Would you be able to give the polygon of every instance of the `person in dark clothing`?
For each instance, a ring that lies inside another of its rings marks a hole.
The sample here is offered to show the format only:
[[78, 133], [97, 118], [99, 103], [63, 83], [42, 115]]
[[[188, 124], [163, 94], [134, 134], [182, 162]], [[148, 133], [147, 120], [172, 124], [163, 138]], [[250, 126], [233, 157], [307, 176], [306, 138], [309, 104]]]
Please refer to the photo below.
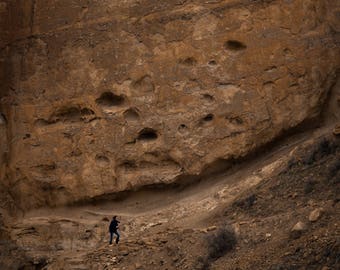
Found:
[[110, 237], [110, 242], [108, 243], [112, 244], [113, 236], [115, 233], [117, 237], [116, 240], [116, 244], [118, 244], [120, 237], [120, 236], [117, 230], [118, 230], [118, 223], [119, 225], [120, 221], [118, 221], [116, 216], [115, 215], [112, 219], [112, 220], [109, 227]]

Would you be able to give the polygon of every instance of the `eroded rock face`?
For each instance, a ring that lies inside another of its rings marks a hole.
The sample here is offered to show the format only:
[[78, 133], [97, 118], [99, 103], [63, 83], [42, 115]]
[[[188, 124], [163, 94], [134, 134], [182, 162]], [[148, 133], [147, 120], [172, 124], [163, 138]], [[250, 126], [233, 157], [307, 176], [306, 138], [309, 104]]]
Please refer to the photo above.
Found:
[[2, 119], [0, 123], [2, 153], [9, 151], [6, 171], [10, 182], [11, 194], [24, 209], [46, 205], [51, 206], [74, 202], [152, 184], [170, 183], [184, 175], [197, 175], [216, 161], [240, 158], [275, 138], [283, 132], [317, 116], [335, 79], [335, 71], [339, 66], [338, 30], [336, 22], [339, 10], [334, 1], [319, 0], [273, 1], [148, 1], [72, 1], [32, 0], [28, 1], [0, 1], [1, 24], [3, 28], [0, 55], [1, 113], [6, 122], [6, 133]]

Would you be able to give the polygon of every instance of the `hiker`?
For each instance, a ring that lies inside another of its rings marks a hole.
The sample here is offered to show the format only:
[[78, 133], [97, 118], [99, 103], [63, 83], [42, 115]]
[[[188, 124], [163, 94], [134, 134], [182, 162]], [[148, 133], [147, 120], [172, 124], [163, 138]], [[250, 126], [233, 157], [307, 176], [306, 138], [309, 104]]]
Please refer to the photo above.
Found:
[[120, 236], [117, 230], [118, 228], [118, 224], [121, 222], [117, 220], [117, 216], [113, 216], [112, 220], [109, 227], [110, 237], [110, 245], [112, 244], [113, 236], [113, 234], [116, 234], [117, 238], [116, 239], [116, 244], [118, 244]]

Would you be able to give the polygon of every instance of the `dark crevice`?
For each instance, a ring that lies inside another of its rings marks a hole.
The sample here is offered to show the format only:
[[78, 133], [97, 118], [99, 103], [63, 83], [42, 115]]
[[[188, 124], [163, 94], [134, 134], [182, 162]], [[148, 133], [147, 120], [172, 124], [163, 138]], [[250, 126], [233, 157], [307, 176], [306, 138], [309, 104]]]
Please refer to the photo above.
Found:
[[54, 112], [51, 115], [47, 120], [45, 119], [40, 118], [35, 121], [34, 125], [38, 127], [42, 127], [58, 123], [59, 122], [78, 122], [82, 121], [89, 122], [97, 118], [94, 111], [88, 108], [81, 108], [77, 106], [65, 106], [58, 109]]
[[58, 109], [53, 116], [54, 117], [62, 121], [71, 120], [76, 120], [80, 118], [81, 114], [81, 112], [79, 108], [77, 107], [63, 107], [59, 109]]
[[4, 114], [2, 113], [0, 113], [0, 125], [6, 125], [7, 124], [7, 120]]
[[247, 48], [247, 46], [243, 43], [239, 41], [235, 40], [227, 40], [229, 41], [225, 42], [224, 47], [226, 50], [237, 51], [243, 50]]
[[188, 128], [185, 124], [181, 124], [180, 126], [179, 124], [178, 131], [181, 133], [183, 133], [187, 131], [188, 129]]
[[95, 114], [93, 110], [86, 108], [82, 108], [81, 111], [81, 115], [85, 116], [88, 115], [94, 115]]
[[212, 95], [208, 94], [203, 94], [202, 96], [206, 101], [210, 102], [214, 101], [214, 97]]
[[31, 138], [31, 134], [27, 133], [23, 136], [23, 140]]
[[144, 128], [144, 129], [140, 131], [138, 136], [137, 140], [149, 141], [150, 140], [156, 140], [158, 138], [158, 134], [157, 133], [154, 129], [150, 128]]
[[109, 106], [107, 107], [114, 106], [118, 106], [123, 104], [124, 102], [124, 97], [122, 96], [115, 95], [114, 93], [110, 92], [105, 92], [101, 94], [101, 95], [97, 100], [96, 98], [96, 103], [102, 106]]
[[207, 114], [206, 116], [201, 119], [205, 122], [209, 122], [213, 120], [214, 119], [214, 115], [212, 114]]
[[[334, 121], [334, 115], [332, 118], [332, 109], [335, 110], [332, 107], [332, 103], [334, 99], [338, 99], [336, 100], [338, 106], [337, 110], [340, 110], [339, 105], [340, 107], [340, 83], [338, 82], [340, 79], [340, 69], [339, 69], [334, 73], [336, 74], [329, 75], [335, 77], [332, 84], [329, 87], [329, 89], [325, 94], [324, 102], [321, 109], [321, 118], [324, 123]], [[337, 98], [337, 94], [339, 95]]]

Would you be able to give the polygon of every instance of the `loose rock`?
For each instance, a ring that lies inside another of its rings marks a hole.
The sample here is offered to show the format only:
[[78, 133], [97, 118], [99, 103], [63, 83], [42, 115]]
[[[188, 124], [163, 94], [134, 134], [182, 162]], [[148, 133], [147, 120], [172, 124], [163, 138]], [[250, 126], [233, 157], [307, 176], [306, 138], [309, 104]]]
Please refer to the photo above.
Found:
[[310, 213], [309, 217], [309, 221], [311, 222], [315, 222], [316, 221], [322, 216], [323, 210], [322, 208], [319, 208], [314, 210]]
[[296, 239], [300, 237], [305, 230], [306, 232], [307, 227], [306, 224], [300, 221], [299, 222], [295, 224], [291, 230], [290, 234], [291, 238]]

